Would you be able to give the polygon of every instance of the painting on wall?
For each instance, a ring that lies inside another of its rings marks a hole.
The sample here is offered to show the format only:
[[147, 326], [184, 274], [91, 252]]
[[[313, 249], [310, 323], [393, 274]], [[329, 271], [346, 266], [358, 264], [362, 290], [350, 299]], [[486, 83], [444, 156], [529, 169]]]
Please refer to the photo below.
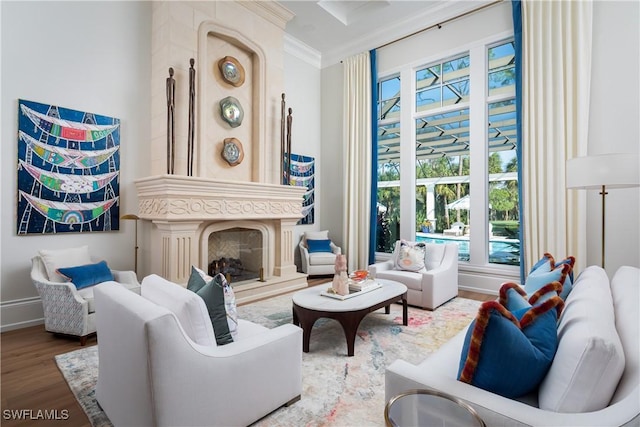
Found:
[[108, 231], [119, 230], [120, 119], [31, 101], [18, 100], [17, 216], [16, 227], [18, 235]]
[[[300, 186], [307, 187], [307, 191], [304, 195], [303, 208], [303, 218], [296, 224], [301, 225], [314, 224], [315, 204], [315, 161], [313, 157], [294, 154], [292, 152], [291, 157], [291, 163], [289, 185]], [[284, 170], [287, 171], [287, 157], [285, 154], [284, 159]], [[286, 171], [284, 178], [286, 180]]]

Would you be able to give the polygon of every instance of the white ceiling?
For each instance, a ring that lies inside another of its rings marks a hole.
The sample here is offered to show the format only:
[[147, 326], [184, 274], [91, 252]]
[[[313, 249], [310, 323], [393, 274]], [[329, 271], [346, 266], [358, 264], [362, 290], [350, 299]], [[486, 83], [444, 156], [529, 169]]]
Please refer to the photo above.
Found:
[[287, 25], [285, 32], [298, 41], [318, 52], [321, 57], [322, 67], [332, 65], [349, 56], [375, 48], [401, 37], [415, 32], [482, 5], [489, 2], [481, 0], [367, 0], [363, 1], [349, 0], [282, 0], [278, 2], [296, 15]]

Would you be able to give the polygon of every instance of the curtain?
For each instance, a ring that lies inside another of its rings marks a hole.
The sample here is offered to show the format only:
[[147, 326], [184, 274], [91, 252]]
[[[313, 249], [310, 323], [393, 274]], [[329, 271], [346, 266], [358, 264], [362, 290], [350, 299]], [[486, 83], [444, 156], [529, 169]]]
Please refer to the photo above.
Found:
[[566, 190], [565, 169], [566, 159], [587, 154], [588, 127], [590, 96], [591, 44], [592, 36], [592, 2], [522, 0], [522, 85], [523, 93], [522, 128], [523, 138], [522, 149], [524, 228], [524, 252], [527, 271], [547, 251], [559, 259], [571, 254], [576, 257], [576, 270], [580, 271], [580, 264], [586, 261], [586, 195], [582, 192]]
[[[516, 135], [517, 171], [519, 184], [523, 182], [522, 169], [522, 148], [523, 144], [522, 127], [522, 13], [521, 0], [512, 0], [512, 15], [514, 31], [515, 63], [515, 67], [516, 81], [515, 85], [516, 97]], [[518, 185], [519, 215], [519, 234], [521, 242], [520, 259], [520, 279], [523, 284], [525, 280], [525, 248], [522, 242], [524, 234], [524, 230], [525, 214], [523, 206], [523, 185]]]
[[371, 198], [371, 113], [371, 73], [369, 53], [365, 52], [349, 58], [344, 61], [343, 76], [344, 81], [343, 94], [343, 140], [345, 145], [344, 156], [345, 171], [343, 233], [345, 249], [349, 270], [366, 269], [369, 264], [369, 257]]
[[371, 116], [371, 179], [370, 190], [371, 194], [370, 199], [370, 228], [369, 254], [368, 265], [375, 263], [376, 240], [377, 230], [377, 165], [378, 161], [377, 150], [378, 144], [377, 101], [378, 97], [377, 72], [377, 58], [376, 49], [370, 50], [371, 86], [371, 102], [370, 106]]

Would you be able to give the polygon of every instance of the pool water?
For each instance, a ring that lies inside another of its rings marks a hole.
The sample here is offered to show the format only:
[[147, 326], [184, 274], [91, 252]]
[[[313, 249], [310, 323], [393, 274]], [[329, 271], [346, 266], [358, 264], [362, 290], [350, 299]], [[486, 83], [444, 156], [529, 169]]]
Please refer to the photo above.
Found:
[[[490, 240], [489, 245], [490, 253], [489, 258], [489, 262], [494, 263], [512, 265], [520, 265], [520, 244], [519, 240], [510, 239], [508, 240]], [[415, 240], [419, 242], [436, 243], [448, 243], [453, 242], [459, 245], [459, 260], [464, 261], [469, 261], [469, 241], [465, 239], [441, 237], [429, 237], [422, 235], [417, 235]]]

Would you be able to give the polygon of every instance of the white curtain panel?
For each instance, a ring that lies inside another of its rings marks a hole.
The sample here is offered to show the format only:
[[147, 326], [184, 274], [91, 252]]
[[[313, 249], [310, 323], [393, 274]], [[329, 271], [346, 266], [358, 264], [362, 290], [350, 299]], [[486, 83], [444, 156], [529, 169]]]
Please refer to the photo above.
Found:
[[567, 159], [587, 154], [592, 40], [592, 1], [552, 1], [526, 0], [522, 2], [523, 53], [523, 168], [525, 271], [529, 271], [532, 265], [547, 251], [559, 260], [570, 254], [576, 257], [576, 271], [582, 271], [586, 258], [586, 197], [585, 192], [566, 189], [565, 166]]
[[344, 92], [343, 97], [344, 110], [343, 123], [344, 159], [345, 163], [344, 204], [343, 233], [345, 245], [343, 253], [346, 254], [349, 271], [367, 268], [368, 263], [370, 220], [371, 164], [372, 155], [371, 150], [371, 84], [370, 61], [369, 53], [365, 52], [349, 58], [343, 61]]

